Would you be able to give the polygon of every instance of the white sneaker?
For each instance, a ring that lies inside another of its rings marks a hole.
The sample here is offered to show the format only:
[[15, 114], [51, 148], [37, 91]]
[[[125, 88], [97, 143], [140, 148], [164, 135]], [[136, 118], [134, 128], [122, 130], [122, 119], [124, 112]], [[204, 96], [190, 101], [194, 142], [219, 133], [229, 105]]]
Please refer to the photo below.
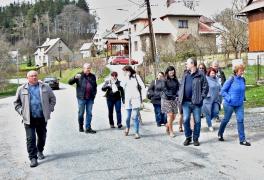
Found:
[[209, 127], [209, 131], [212, 132], [214, 131], [214, 128], [213, 127]]

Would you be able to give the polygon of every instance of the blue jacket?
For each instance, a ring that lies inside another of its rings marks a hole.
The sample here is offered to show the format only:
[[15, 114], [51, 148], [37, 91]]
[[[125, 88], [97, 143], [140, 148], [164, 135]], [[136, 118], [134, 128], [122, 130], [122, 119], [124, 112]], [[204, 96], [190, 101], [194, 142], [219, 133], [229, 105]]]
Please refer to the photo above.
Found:
[[231, 106], [239, 106], [243, 105], [245, 97], [245, 88], [246, 90], [245, 84], [245, 80], [243, 77], [239, 76], [232, 76], [225, 82], [221, 90], [221, 95], [222, 95], [224, 99], [224, 103]]

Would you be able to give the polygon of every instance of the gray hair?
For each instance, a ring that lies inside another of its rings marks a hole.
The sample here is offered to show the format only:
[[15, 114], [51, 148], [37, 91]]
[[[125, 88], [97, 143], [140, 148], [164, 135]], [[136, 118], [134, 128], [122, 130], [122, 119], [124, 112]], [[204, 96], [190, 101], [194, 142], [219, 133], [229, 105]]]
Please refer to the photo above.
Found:
[[27, 74], [27, 77], [32, 76], [30, 75], [34, 74], [38, 75], [38, 72], [34, 70], [30, 70]]
[[212, 66], [215, 65], [219, 66], [219, 62], [216, 60], [215, 59], [212, 63]]
[[86, 68], [91, 67], [91, 64], [89, 63], [84, 63], [83, 66], [83, 68]]

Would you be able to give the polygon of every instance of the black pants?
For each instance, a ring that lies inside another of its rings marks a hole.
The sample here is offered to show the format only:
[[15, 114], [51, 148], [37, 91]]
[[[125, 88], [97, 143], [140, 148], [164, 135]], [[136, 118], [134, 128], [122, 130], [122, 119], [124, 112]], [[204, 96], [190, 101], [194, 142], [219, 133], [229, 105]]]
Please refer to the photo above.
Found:
[[[46, 130], [47, 123], [46, 123], [44, 118], [31, 118], [31, 120], [30, 125], [26, 124], [24, 124], [26, 133], [27, 149], [29, 155], [29, 159], [36, 158], [37, 158], [37, 152], [42, 152], [44, 149], [46, 138], [47, 128]], [[36, 144], [36, 140], [37, 139], [37, 146]], [[37, 138], [36, 138], [36, 134], [37, 134]]]

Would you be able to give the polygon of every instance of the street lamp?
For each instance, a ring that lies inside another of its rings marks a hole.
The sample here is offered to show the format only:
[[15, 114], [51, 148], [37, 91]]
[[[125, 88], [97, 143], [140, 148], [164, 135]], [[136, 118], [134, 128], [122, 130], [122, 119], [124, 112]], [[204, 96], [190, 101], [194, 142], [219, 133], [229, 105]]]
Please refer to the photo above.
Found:
[[[130, 14], [127, 21], [128, 35], [128, 41], [129, 55], [129, 65], [131, 65], [131, 38], [130, 25], [129, 21], [130, 17]], [[129, 10], [120, 8], [116, 9], [116, 10], [129, 12]]]

